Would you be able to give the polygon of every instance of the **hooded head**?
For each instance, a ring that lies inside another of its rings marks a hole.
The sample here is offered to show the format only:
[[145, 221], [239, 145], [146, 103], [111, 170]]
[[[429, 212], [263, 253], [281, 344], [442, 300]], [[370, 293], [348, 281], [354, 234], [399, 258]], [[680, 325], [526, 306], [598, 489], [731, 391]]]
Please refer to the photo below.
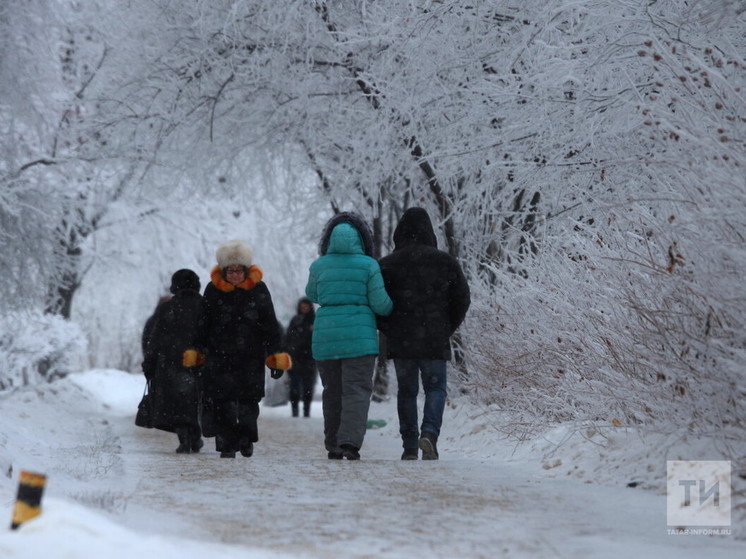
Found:
[[[319, 254], [324, 255], [328, 252], [332, 233], [336, 226], [342, 223], [348, 224], [357, 231], [363, 253], [368, 256], [373, 256], [373, 241], [370, 229], [364, 219], [358, 214], [351, 212], [342, 212], [332, 217], [325, 225], [319, 247]], [[335, 237], [339, 235], [342, 230], [335, 232]]]
[[437, 248], [437, 241], [431, 221], [428, 214], [424, 209], [417, 207], [413, 207], [405, 211], [395, 229], [393, 236], [395, 250], [410, 244], [421, 244]]
[[170, 292], [173, 294], [185, 289], [192, 290], [199, 292], [201, 286], [199, 278], [195, 272], [189, 269], [180, 269], [173, 274], [171, 280]]
[[223, 269], [230, 266], [242, 266], [249, 268], [252, 264], [253, 250], [246, 244], [239, 240], [232, 240], [220, 246], [216, 252], [216, 257], [219, 268]]
[[[299, 299], [297, 306], [297, 314], [305, 314], [312, 318], [315, 317], [315, 310], [313, 304], [307, 297], [303, 297]], [[303, 307], [307, 308], [307, 312], [303, 313]]]

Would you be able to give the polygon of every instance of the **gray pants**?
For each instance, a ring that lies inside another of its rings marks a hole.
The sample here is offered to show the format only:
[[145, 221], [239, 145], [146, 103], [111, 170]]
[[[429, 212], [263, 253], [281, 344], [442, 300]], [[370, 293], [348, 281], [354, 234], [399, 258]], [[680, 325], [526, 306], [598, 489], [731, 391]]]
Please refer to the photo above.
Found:
[[325, 446], [328, 451], [338, 451], [341, 444], [349, 444], [360, 449], [366, 432], [368, 415], [372, 392], [372, 380], [375, 362], [375, 355], [367, 355], [362, 357], [316, 361], [323, 387], [322, 398], [324, 420]]

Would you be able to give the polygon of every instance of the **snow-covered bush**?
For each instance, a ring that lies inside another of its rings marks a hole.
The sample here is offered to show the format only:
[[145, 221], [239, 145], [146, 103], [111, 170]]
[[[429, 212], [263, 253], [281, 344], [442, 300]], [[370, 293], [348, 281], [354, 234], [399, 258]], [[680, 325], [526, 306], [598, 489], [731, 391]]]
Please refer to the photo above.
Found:
[[[728, 3], [704, 15], [679, 3], [665, 5], [666, 17], [650, 12], [654, 24], [647, 24], [632, 12], [603, 31], [611, 34], [584, 56], [576, 53], [560, 58], [539, 46], [531, 47], [535, 76], [547, 67], [563, 67], [574, 83], [566, 100], [575, 118], [554, 116], [547, 122], [575, 127], [595, 156], [578, 161], [573, 147], [564, 161], [550, 157], [529, 173], [542, 195], [537, 209], [542, 218], [530, 232], [514, 225], [510, 211], [495, 214], [495, 238], [500, 248], [471, 264], [477, 296], [468, 321], [473, 373], [467, 380], [484, 401], [496, 403], [513, 413], [515, 424], [503, 426], [516, 432], [556, 421], [600, 422], [611, 425], [634, 425], [667, 432], [682, 430], [737, 440], [743, 437], [745, 411], [746, 305], [742, 284], [746, 266], [743, 236], [746, 195], [743, 106], [744, 61], [728, 30]], [[574, 41], [581, 45], [586, 14], [562, 23], [575, 29]], [[527, 171], [515, 168], [515, 181], [525, 188]], [[585, 40], [592, 45], [600, 27], [592, 26]], [[493, 195], [490, 206], [508, 208], [504, 200]], [[551, 83], [545, 79], [543, 97], [552, 98]], [[551, 37], [540, 32], [536, 44], [548, 44]], [[550, 146], [557, 129], [538, 145]], [[478, 211], [469, 216], [475, 224]]]
[[86, 346], [82, 332], [76, 324], [58, 316], [32, 311], [15, 311], [0, 316], [0, 389], [51, 381], [75, 371], [84, 356]]

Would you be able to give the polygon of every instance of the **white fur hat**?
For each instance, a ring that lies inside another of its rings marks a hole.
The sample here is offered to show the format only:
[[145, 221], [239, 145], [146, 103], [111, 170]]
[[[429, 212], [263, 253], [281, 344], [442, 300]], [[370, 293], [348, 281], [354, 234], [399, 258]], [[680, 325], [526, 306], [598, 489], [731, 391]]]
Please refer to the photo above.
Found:
[[216, 252], [216, 256], [218, 265], [221, 269], [233, 265], [241, 265], [249, 268], [252, 264], [253, 250], [246, 244], [239, 240], [232, 240], [220, 246]]

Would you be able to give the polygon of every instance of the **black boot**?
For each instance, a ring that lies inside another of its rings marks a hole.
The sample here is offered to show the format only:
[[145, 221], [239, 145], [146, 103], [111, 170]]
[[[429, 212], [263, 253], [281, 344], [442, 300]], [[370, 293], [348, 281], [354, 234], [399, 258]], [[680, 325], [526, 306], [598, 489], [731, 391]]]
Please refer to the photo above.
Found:
[[298, 401], [292, 401], [291, 403], [292, 417], [298, 417], [299, 415], [299, 405]]
[[304, 417], [310, 417], [310, 413], [311, 401], [309, 400], [304, 400], [303, 405], [303, 413]]
[[422, 460], [438, 460], [439, 456], [437, 448], [437, 437], [434, 433], [425, 432], [421, 434], [419, 442], [419, 447], [422, 451]]
[[360, 460], [359, 448], [358, 448], [351, 444], [344, 444], [340, 445], [340, 449], [341, 447], [343, 457], [349, 460]]
[[242, 456], [247, 457], [251, 457], [253, 454], [253, 443], [247, 438], [241, 438], [239, 441], [239, 450]]
[[190, 448], [192, 453], [199, 453], [201, 449], [204, 445], [204, 441], [201, 437], [201, 428], [193, 426], [189, 430], [189, 436]]
[[183, 454], [187, 454], [191, 452], [191, 443], [189, 435], [189, 430], [185, 427], [180, 427], [175, 430], [179, 440], [179, 445], [176, 450], [176, 453]]
[[201, 437], [197, 436], [196, 438], [192, 438], [191, 443], [191, 452], [194, 453], [199, 453], [201, 449], [204, 445], [204, 441]]

